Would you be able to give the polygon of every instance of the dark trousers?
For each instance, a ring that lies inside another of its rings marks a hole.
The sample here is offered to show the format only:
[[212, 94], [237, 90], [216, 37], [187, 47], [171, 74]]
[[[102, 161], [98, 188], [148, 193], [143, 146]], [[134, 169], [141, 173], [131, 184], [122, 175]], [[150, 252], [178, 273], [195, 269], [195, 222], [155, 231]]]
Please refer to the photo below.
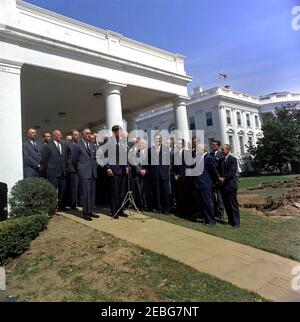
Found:
[[[114, 216], [120, 208], [122, 204], [125, 197], [126, 186], [127, 182], [127, 177], [124, 175], [115, 175], [111, 177], [109, 177], [110, 185], [110, 194], [111, 212], [112, 216]], [[123, 213], [123, 209], [122, 208], [119, 213]]]
[[224, 203], [225, 208], [228, 218], [228, 223], [233, 226], [235, 227], [239, 227], [240, 225], [240, 217], [239, 206], [237, 198], [237, 190], [231, 191], [226, 191], [223, 189], [221, 189], [222, 198]]
[[167, 212], [169, 212], [169, 194], [170, 192], [169, 179], [163, 179], [160, 177], [153, 177], [152, 179], [153, 193], [153, 208], [158, 211]]
[[76, 207], [77, 202], [79, 193], [78, 192], [79, 189], [78, 184], [79, 178], [77, 173], [75, 173], [69, 172], [71, 173], [67, 173], [66, 193], [66, 197], [67, 205], [74, 207]]
[[214, 217], [214, 209], [212, 193], [212, 187], [210, 186], [204, 186], [200, 185], [199, 188], [201, 204], [201, 213], [203, 217], [206, 224], [216, 224]]
[[61, 209], [65, 207], [65, 200], [66, 182], [66, 177], [64, 176], [60, 176], [62, 177], [47, 177], [47, 180], [54, 186], [57, 191], [58, 195], [58, 208]]
[[135, 198], [135, 202], [137, 206], [139, 209], [143, 209], [145, 206], [145, 202], [143, 192], [144, 181], [144, 177], [136, 176], [138, 177], [136, 177], [132, 179], [133, 185], [133, 190]]
[[170, 172], [170, 186], [169, 191], [170, 189], [169, 200], [169, 204], [171, 209], [175, 208], [176, 204], [176, 190], [175, 186], [176, 184], [174, 176], [175, 176], [174, 172]]
[[214, 213], [215, 217], [222, 219], [224, 219], [224, 205], [221, 192], [219, 187], [218, 186], [214, 186], [213, 189], [213, 193], [214, 209]]
[[174, 180], [174, 191], [177, 209], [178, 214], [181, 215], [185, 215], [185, 181], [186, 181], [184, 177], [182, 177], [178, 179], [180, 180]]
[[110, 191], [108, 180], [109, 182], [105, 169], [99, 165], [97, 168], [97, 172], [96, 189], [96, 204], [101, 205], [105, 205], [109, 204], [109, 189]]
[[81, 182], [82, 201], [83, 203], [83, 214], [85, 215], [89, 215], [93, 213], [95, 209], [95, 197], [96, 183], [96, 179], [92, 176], [91, 178], [87, 179], [81, 178], [80, 182]]
[[199, 188], [196, 180], [195, 177], [190, 176], [186, 176], [184, 182], [184, 210], [185, 216], [189, 217], [193, 217], [196, 213], [200, 212], [201, 206], [201, 201], [199, 197], [200, 191], [199, 193]]

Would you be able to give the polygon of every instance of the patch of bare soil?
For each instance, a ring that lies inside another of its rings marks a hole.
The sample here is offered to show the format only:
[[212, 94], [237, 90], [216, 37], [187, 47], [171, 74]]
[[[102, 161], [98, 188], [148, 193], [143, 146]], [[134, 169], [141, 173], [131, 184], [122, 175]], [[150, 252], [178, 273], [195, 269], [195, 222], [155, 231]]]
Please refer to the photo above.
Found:
[[113, 237], [72, 221], [56, 214], [49, 222], [47, 230], [41, 233], [39, 237], [32, 242], [28, 251], [13, 261], [6, 268], [7, 274], [7, 289], [5, 296], [14, 296], [17, 300], [34, 301], [85, 301], [110, 300], [131, 301], [142, 299], [157, 301], [162, 300], [160, 296], [156, 295], [152, 288], [145, 286], [141, 283], [136, 281], [136, 273], [138, 269], [135, 262], [141, 255], [141, 250], [135, 246]]
[[267, 216], [300, 216], [300, 178], [296, 178], [296, 181], [288, 181], [273, 183], [264, 183], [257, 187], [242, 189], [239, 194], [239, 202], [241, 207], [253, 214], [261, 214]]

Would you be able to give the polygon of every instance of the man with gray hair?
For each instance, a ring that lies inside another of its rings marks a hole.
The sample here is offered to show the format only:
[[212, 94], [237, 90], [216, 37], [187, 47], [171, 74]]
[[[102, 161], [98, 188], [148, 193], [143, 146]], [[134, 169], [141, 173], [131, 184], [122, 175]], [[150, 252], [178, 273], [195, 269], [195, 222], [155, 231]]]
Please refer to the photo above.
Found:
[[220, 189], [225, 208], [228, 218], [228, 223], [235, 228], [240, 227], [240, 217], [239, 206], [237, 198], [237, 192], [238, 188], [237, 181], [237, 172], [238, 168], [237, 159], [230, 154], [231, 148], [229, 144], [224, 144], [221, 149], [222, 153], [224, 157], [221, 162], [218, 169], [221, 177], [221, 185]]
[[24, 176], [25, 178], [30, 177], [37, 177], [41, 176], [41, 171], [42, 173], [43, 168], [41, 164], [41, 157], [42, 147], [41, 143], [40, 143], [36, 141], [37, 136], [37, 132], [34, 128], [31, 128], [27, 129], [26, 134], [27, 139], [23, 143], [23, 156], [24, 172]]
[[196, 154], [197, 160], [202, 168], [201, 174], [196, 177], [195, 180], [197, 189], [200, 196], [201, 203], [202, 207], [202, 213], [204, 220], [205, 224], [211, 225], [215, 225], [216, 223], [214, 216], [214, 208], [212, 192], [212, 185], [217, 182], [221, 182], [218, 171], [216, 169], [216, 162], [214, 158], [206, 152], [208, 151], [207, 146], [200, 143], [198, 143], [196, 147]]
[[66, 143], [67, 149], [67, 193], [68, 205], [70, 205], [71, 209], [76, 209], [78, 198], [78, 192], [79, 182], [77, 164], [77, 159], [76, 159], [78, 152], [79, 146], [78, 144], [80, 139], [80, 135], [79, 131], [74, 129], [71, 133], [72, 137], [70, 141]]
[[74, 156], [73, 157], [76, 162], [78, 174], [80, 181], [83, 203], [83, 219], [90, 221], [94, 218], [99, 218], [99, 216], [94, 213], [95, 207], [95, 195], [97, 172], [96, 151], [96, 147], [91, 141], [91, 136], [92, 134], [90, 129], [86, 128], [82, 130], [82, 138], [78, 144], [78, 148], [74, 149], [73, 152]]
[[66, 174], [67, 154], [66, 145], [62, 141], [62, 134], [60, 130], [57, 129], [52, 132], [52, 141], [44, 146], [42, 153], [42, 164], [45, 169], [45, 174], [48, 181], [57, 189], [58, 193], [58, 210], [65, 210], [65, 198], [66, 178]]

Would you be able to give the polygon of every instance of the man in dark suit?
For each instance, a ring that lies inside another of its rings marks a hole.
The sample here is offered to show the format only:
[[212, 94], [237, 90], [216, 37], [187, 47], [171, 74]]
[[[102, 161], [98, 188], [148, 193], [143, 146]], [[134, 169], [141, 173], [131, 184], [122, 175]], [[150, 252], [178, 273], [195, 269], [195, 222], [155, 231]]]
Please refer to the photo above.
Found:
[[79, 193], [78, 194], [79, 186], [78, 184], [79, 180], [77, 166], [77, 158], [79, 146], [78, 144], [80, 139], [80, 134], [78, 130], [72, 130], [72, 140], [66, 143], [67, 149], [67, 191], [68, 201], [71, 208], [72, 209], [76, 209]]
[[127, 142], [124, 141], [122, 137], [122, 128], [118, 125], [114, 125], [112, 128], [113, 135], [108, 140], [108, 149], [104, 155], [109, 159], [105, 167], [108, 178], [109, 176], [110, 190], [111, 216], [118, 220], [119, 216], [128, 217], [123, 208], [121, 209], [122, 204], [124, 199], [127, 185], [128, 164], [127, 155]]
[[23, 142], [23, 156], [24, 176], [25, 178], [30, 177], [40, 177], [42, 172], [43, 168], [41, 164], [41, 160], [42, 144], [36, 141], [37, 136], [37, 132], [34, 128], [29, 128], [26, 132], [27, 140]]
[[[215, 217], [219, 218], [223, 220], [224, 218], [224, 206], [221, 193], [220, 191], [220, 187], [219, 183], [215, 183], [217, 184], [213, 184], [213, 193], [214, 207]], [[214, 140], [211, 144], [211, 151], [210, 155], [215, 159], [217, 167], [218, 170], [220, 163], [224, 157], [221, 152], [220, 150], [221, 146], [221, 142], [218, 140]]]
[[66, 145], [61, 142], [62, 136], [61, 131], [56, 129], [52, 133], [52, 141], [44, 146], [42, 153], [42, 164], [45, 169], [45, 174], [47, 179], [58, 191], [58, 206], [59, 210], [65, 210], [65, 198], [66, 178], [67, 152]]
[[72, 151], [71, 155], [74, 154], [73, 159], [76, 160], [78, 175], [80, 182], [82, 196], [83, 208], [83, 219], [90, 221], [94, 218], [99, 218], [99, 215], [94, 214], [95, 206], [95, 196], [96, 184], [97, 172], [96, 151], [96, 147], [91, 141], [91, 130], [87, 128], [82, 130], [82, 139], [78, 143], [78, 147]]
[[197, 163], [202, 169], [202, 173], [195, 177], [196, 181], [196, 185], [199, 192], [202, 208], [202, 214], [206, 225], [207, 224], [212, 225], [216, 224], [214, 217], [214, 208], [212, 194], [212, 185], [216, 182], [221, 181], [219, 174], [216, 168], [216, 164], [215, 160], [212, 156], [207, 153], [207, 148], [205, 145], [198, 143], [196, 149], [197, 159]]
[[148, 192], [148, 177], [149, 177], [147, 169], [147, 162], [148, 152], [145, 147], [145, 143], [142, 139], [138, 138], [134, 146], [130, 148], [129, 154], [135, 156], [134, 163], [130, 161], [131, 177], [132, 177], [134, 196], [135, 194], [135, 200], [137, 207], [141, 210], [145, 210], [149, 205], [147, 196]]
[[175, 183], [174, 167], [174, 163], [175, 145], [175, 141], [174, 137], [170, 137], [168, 140], [167, 145], [169, 146], [170, 156], [170, 188], [169, 201], [170, 209], [175, 210], [176, 197], [175, 196]]
[[160, 134], [156, 134], [154, 138], [154, 145], [148, 149], [148, 161], [149, 165], [148, 167], [151, 178], [152, 183], [153, 195], [153, 203], [154, 211], [159, 213], [168, 214], [169, 212], [169, 205], [170, 183], [170, 151], [168, 146], [162, 144], [162, 137]]
[[229, 224], [236, 228], [240, 227], [240, 215], [238, 202], [237, 197], [237, 192], [238, 188], [237, 181], [237, 175], [238, 166], [236, 158], [230, 154], [231, 148], [229, 144], [223, 145], [221, 150], [224, 157], [221, 162], [218, 169], [220, 174], [222, 183], [220, 189], [225, 208], [228, 218]]
[[174, 191], [177, 209], [177, 213], [180, 215], [187, 215], [186, 210], [185, 204], [187, 201], [186, 196], [187, 198], [187, 193], [191, 194], [191, 191], [185, 191], [188, 186], [186, 179], [186, 174], [185, 151], [185, 139], [179, 139], [176, 144], [173, 161], [173, 173]]

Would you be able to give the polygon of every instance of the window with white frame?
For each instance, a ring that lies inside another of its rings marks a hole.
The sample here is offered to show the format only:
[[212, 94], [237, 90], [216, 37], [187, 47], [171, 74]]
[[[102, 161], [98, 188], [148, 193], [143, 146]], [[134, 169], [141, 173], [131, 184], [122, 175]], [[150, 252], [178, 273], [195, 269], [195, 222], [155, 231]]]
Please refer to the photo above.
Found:
[[247, 112], [246, 117], [247, 127], [251, 127], [251, 125], [250, 114], [248, 113]]
[[237, 124], [238, 126], [242, 126], [241, 112], [238, 112], [236, 113], [237, 117]]
[[226, 116], [227, 124], [231, 124], [231, 114], [230, 110], [226, 110]]
[[255, 124], [256, 128], [259, 128], [259, 119], [258, 115], [255, 115]]
[[212, 112], [207, 112], [206, 115], [206, 122], [207, 126], [212, 126], [213, 125]]
[[195, 117], [193, 116], [189, 118], [190, 131], [191, 130], [195, 130], [196, 129], [195, 122]]

